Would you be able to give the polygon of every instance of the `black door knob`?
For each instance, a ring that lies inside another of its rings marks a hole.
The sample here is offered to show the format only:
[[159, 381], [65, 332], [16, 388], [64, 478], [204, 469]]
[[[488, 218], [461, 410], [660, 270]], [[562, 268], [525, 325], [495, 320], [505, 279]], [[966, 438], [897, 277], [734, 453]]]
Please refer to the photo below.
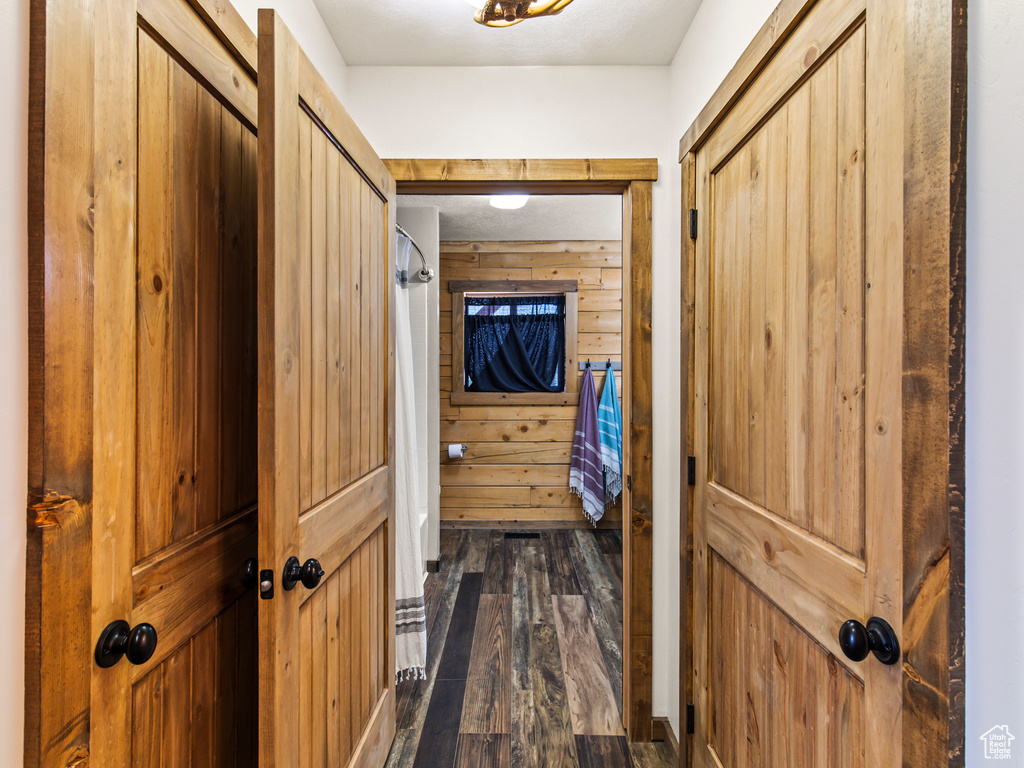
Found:
[[317, 587], [325, 573], [316, 559], [311, 558], [301, 565], [299, 561], [294, 555], [287, 560], [282, 573], [282, 586], [287, 591], [292, 590], [299, 581], [308, 589], [313, 589]]
[[244, 589], [248, 590], [257, 585], [258, 581], [258, 566], [256, 558], [248, 558], [244, 563], [242, 572], [241, 581]]
[[898, 639], [894, 630], [883, 618], [871, 617], [866, 626], [855, 620], [848, 620], [841, 627], [838, 634], [839, 643], [845, 655], [851, 660], [857, 662], [863, 661], [872, 652], [881, 663], [888, 665], [895, 665], [900, 660], [900, 648]]
[[142, 665], [149, 661], [154, 654], [157, 646], [157, 632], [151, 624], [141, 623], [133, 628], [124, 620], [110, 622], [101, 634], [95, 650], [95, 662], [102, 668], [108, 668], [114, 665], [124, 656], [134, 665]]

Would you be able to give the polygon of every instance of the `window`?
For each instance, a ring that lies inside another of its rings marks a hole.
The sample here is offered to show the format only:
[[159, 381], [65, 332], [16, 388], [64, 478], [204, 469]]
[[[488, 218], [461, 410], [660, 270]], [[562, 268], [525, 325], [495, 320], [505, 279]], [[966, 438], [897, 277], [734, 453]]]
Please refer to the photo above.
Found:
[[464, 355], [465, 389], [472, 392], [563, 392], [565, 379], [565, 295], [506, 294], [502, 295], [469, 295], [465, 297]]
[[577, 378], [571, 370], [576, 363], [577, 321], [577, 285], [575, 281], [515, 281], [481, 282], [451, 281], [449, 288], [453, 295], [452, 315], [453, 369], [452, 404], [488, 403], [551, 404], [575, 403], [577, 397]]

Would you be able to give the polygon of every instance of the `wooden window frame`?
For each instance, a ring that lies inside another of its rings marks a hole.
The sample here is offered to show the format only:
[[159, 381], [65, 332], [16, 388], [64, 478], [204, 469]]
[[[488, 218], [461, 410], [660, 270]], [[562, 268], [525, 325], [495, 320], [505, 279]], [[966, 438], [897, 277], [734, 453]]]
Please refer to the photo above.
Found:
[[[452, 296], [452, 389], [449, 402], [454, 406], [461, 405], [572, 405], [578, 403], [578, 377], [572, 374], [578, 361], [578, 281], [523, 281], [509, 280], [505, 281], [450, 281], [448, 289]], [[522, 293], [532, 295], [556, 295], [565, 297], [565, 387], [563, 392], [468, 392], [465, 388], [465, 343], [464, 336], [465, 296], [473, 293], [496, 295], [507, 293]]]
[[651, 741], [657, 727], [652, 717], [653, 617], [653, 440], [651, 327], [652, 323], [652, 183], [658, 179], [658, 160], [646, 158], [592, 159], [387, 159], [383, 161], [396, 180], [398, 194], [489, 194], [514, 192], [536, 194], [620, 194], [623, 202], [622, 382], [623, 450], [624, 472], [631, 481], [623, 487], [623, 719], [627, 734], [632, 741]]

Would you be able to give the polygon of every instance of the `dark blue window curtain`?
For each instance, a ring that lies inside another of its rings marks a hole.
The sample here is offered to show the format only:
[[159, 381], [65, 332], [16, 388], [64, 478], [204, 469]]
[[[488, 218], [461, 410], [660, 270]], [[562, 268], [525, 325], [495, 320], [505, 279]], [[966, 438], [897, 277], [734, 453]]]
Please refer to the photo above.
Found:
[[564, 392], [565, 328], [565, 300], [563, 295], [527, 296], [465, 297], [465, 354], [466, 390], [476, 392]]

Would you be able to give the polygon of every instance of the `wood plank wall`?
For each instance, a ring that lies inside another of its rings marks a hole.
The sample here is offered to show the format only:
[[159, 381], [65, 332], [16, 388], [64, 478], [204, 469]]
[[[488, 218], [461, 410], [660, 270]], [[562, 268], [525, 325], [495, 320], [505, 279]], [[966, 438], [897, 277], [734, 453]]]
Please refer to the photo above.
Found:
[[[440, 246], [440, 287], [441, 525], [515, 523], [549, 523], [578, 524], [584, 522], [580, 499], [568, 490], [568, 475], [578, 406], [540, 405], [451, 406], [450, 399], [452, 380], [451, 294], [447, 292], [449, 280], [577, 280], [579, 289], [578, 358], [622, 362], [622, 249], [620, 241], [566, 241], [562, 242], [442, 242]], [[448, 443], [464, 443], [469, 447], [463, 460], [449, 460], [447, 452]], [[607, 511], [602, 521], [617, 526], [621, 518], [621, 502]], [[597, 371], [594, 376], [599, 398], [603, 387], [605, 372]], [[622, 381], [620, 372], [616, 381], [621, 405]]]

